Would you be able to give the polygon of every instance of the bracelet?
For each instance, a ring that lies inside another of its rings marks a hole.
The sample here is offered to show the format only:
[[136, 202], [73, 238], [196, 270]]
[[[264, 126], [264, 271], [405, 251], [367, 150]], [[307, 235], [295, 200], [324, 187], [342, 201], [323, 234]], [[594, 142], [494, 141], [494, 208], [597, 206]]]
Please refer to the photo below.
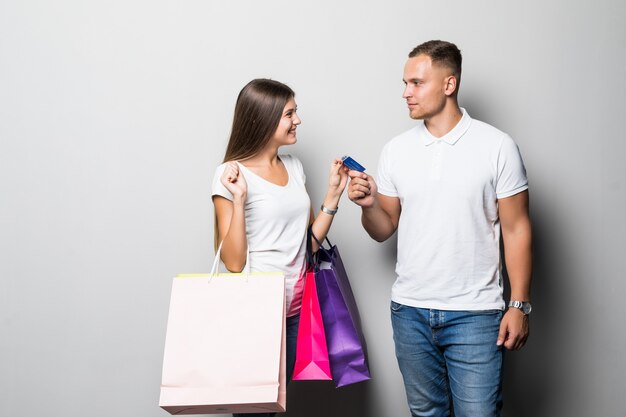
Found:
[[334, 209], [330, 209], [326, 207], [322, 204], [321, 207], [321, 211], [329, 215], [335, 215], [337, 212], [338, 211], [338, 207]]

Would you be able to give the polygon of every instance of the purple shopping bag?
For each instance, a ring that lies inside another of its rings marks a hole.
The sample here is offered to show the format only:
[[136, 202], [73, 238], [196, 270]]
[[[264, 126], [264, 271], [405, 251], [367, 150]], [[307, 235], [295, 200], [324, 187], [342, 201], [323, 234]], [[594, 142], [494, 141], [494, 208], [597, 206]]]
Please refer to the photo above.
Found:
[[332, 245], [327, 239], [331, 249], [323, 248], [318, 240], [320, 248], [317, 253], [316, 272], [316, 281], [319, 300], [327, 341], [329, 358], [333, 379], [337, 387], [343, 386], [371, 379], [367, 363], [365, 341], [363, 335], [357, 305], [342, 261], [337, 247]]

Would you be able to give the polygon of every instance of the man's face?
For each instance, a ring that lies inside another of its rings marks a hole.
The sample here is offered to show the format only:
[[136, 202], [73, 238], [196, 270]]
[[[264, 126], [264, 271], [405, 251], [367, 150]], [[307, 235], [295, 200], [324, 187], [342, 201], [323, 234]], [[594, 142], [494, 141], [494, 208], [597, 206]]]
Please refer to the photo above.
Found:
[[450, 69], [440, 65], [433, 65], [430, 57], [422, 54], [408, 59], [404, 69], [403, 80], [406, 86], [403, 95], [408, 105], [410, 117], [414, 119], [429, 119], [437, 115], [443, 110], [448, 96], [447, 87], [449, 90], [449, 80], [452, 75]]

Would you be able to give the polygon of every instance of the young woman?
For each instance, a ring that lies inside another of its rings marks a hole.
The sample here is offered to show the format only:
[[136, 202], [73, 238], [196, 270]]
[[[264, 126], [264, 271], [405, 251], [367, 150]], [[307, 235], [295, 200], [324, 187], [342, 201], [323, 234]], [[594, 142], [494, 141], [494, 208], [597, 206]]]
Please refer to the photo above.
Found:
[[[284, 271], [286, 281], [287, 337], [287, 381], [291, 379], [294, 366], [297, 334], [305, 268], [307, 229], [310, 223], [316, 237], [321, 241], [326, 237], [348, 179], [347, 170], [339, 159], [331, 163], [327, 192], [320, 213], [315, 217], [305, 186], [305, 176], [300, 160], [287, 154], [279, 154], [280, 147], [297, 143], [296, 129], [300, 124], [293, 90], [280, 82], [267, 79], [255, 79], [242, 88], [236, 103], [232, 129], [223, 164], [217, 168], [213, 182], [213, 201], [217, 218], [216, 231], [217, 241], [222, 243], [221, 259], [230, 272], [239, 272], [244, 269], [247, 257], [251, 271]], [[254, 416], [272, 416], [273, 414], [254, 414]], [[312, 242], [313, 251], [317, 250], [317, 244]]]

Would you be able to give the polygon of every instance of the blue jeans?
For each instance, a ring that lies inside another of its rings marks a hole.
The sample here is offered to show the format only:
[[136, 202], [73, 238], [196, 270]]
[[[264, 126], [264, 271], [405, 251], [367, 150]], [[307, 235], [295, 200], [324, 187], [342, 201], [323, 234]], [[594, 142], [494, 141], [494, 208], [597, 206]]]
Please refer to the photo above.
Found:
[[[286, 318], [286, 367], [287, 365], [286, 374], [287, 372], [286, 379], [287, 382], [291, 381], [295, 364], [296, 348], [297, 336], [300, 318], [299, 313], [298, 315]], [[232, 415], [235, 417], [272, 417], [276, 416], [276, 413], [253, 413], [241, 414], [237, 413]]]
[[453, 311], [433, 310], [411, 307], [391, 302], [391, 315], [397, 361], [402, 374], [410, 410], [413, 417], [439, 417], [450, 416], [452, 403], [455, 417], [499, 417], [502, 406], [501, 387], [502, 383], [503, 349], [496, 344], [502, 314], [501, 310], [473, 311]]

